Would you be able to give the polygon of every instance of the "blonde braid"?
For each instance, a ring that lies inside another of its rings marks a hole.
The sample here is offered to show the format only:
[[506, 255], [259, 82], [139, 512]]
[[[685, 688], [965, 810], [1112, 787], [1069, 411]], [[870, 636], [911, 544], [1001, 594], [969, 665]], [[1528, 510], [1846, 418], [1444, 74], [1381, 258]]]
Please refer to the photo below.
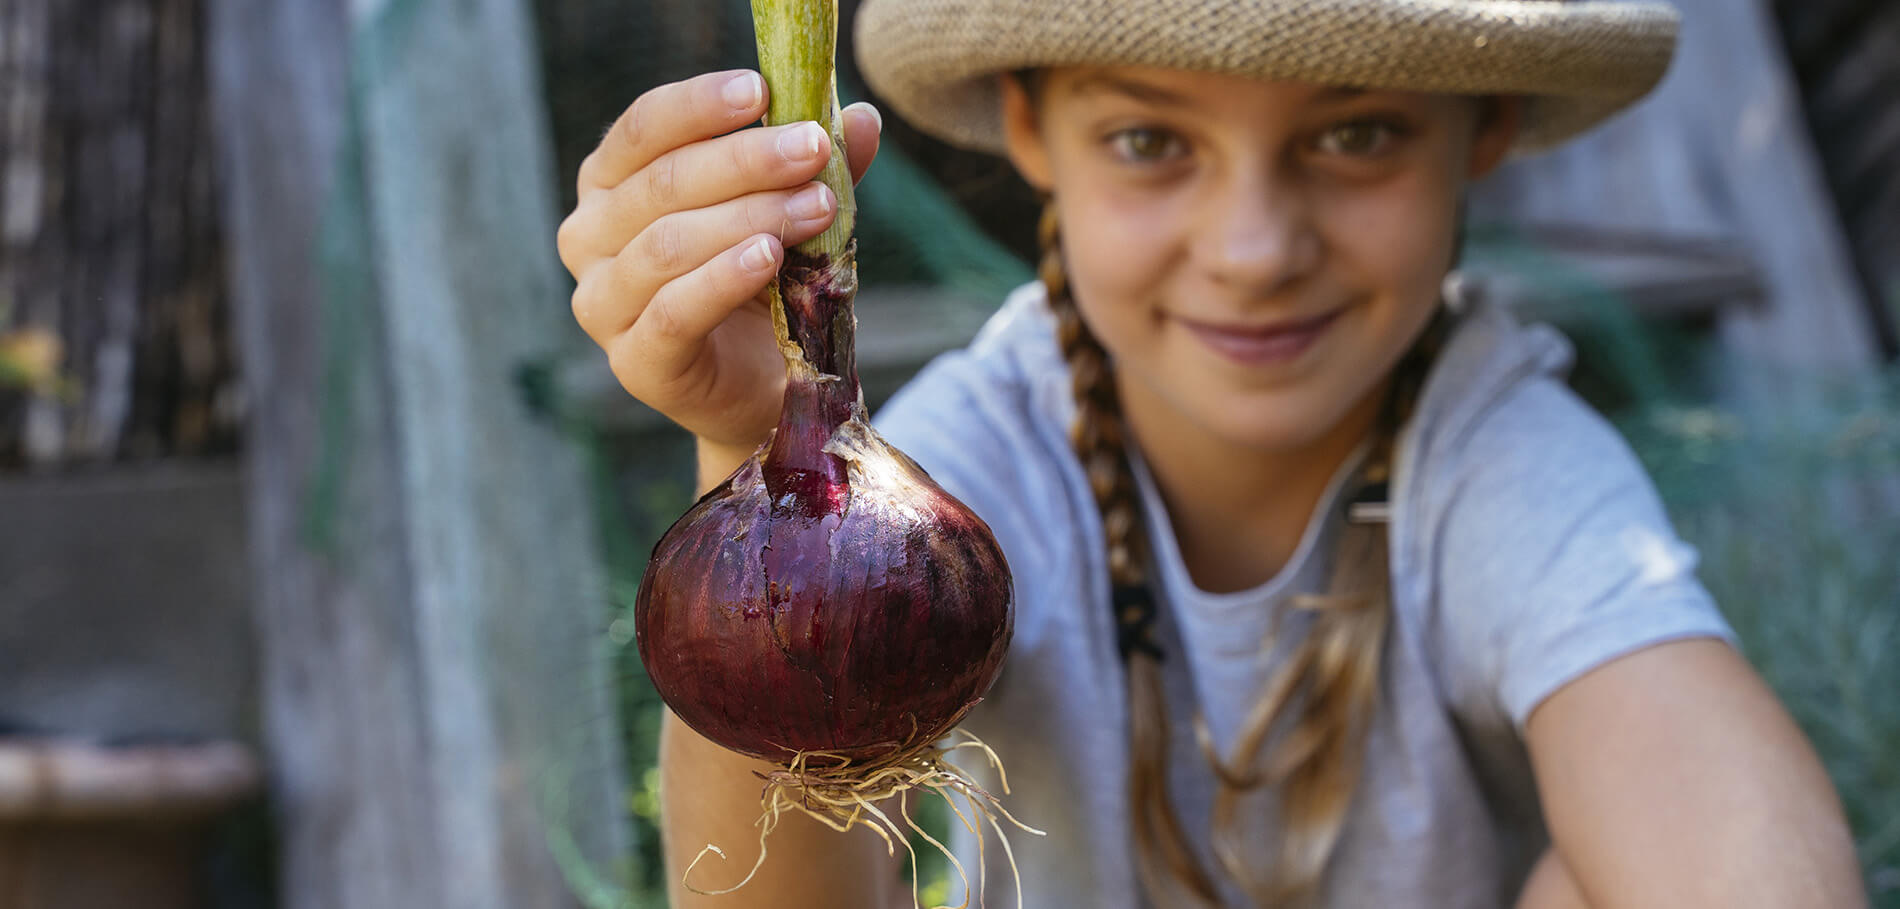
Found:
[[[1327, 595], [1296, 597], [1293, 605], [1315, 616], [1304, 640], [1267, 684], [1237, 739], [1233, 761], [1222, 761], [1197, 721], [1202, 747], [1215, 771], [1214, 849], [1224, 871], [1261, 907], [1311, 902], [1340, 833], [1360, 771], [1367, 722], [1376, 705], [1381, 657], [1390, 613], [1386, 525], [1381, 518], [1350, 521], [1341, 535]], [[1130, 787], [1140, 878], [1151, 902], [1160, 906], [1219, 905], [1218, 891], [1189, 843], [1167, 791], [1170, 728], [1159, 661], [1151, 635], [1154, 605], [1146, 578], [1146, 534], [1127, 454], [1124, 424], [1108, 354], [1083, 321], [1068, 287], [1055, 206], [1049, 203], [1039, 224], [1040, 276], [1057, 323], [1060, 347], [1070, 370], [1077, 410], [1071, 439], [1103, 519], [1122, 651], [1127, 667], [1132, 761]], [[1398, 431], [1410, 414], [1426, 372], [1450, 327], [1442, 310], [1396, 370], [1362, 474], [1364, 498], [1382, 500]], [[1236, 817], [1241, 796], [1268, 784], [1281, 787], [1282, 848], [1276, 866], [1263, 880], [1246, 867]]]
[[1134, 478], [1126, 456], [1122, 415], [1107, 353], [1083, 322], [1068, 289], [1054, 204], [1048, 204], [1038, 228], [1042, 253], [1039, 274], [1058, 323], [1059, 343], [1070, 370], [1077, 408], [1072, 438], [1103, 520], [1122, 651], [1126, 659], [1132, 764], [1130, 787], [1140, 877], [1152, 902], [1164, 906], [1219, 905], [1217, 890], [1193, 851], [1167, 792], [1170, 729], [1158, 654], [1151, 637], [1153, 609], [1146, 578], [1146, 533], [1141, 521]]

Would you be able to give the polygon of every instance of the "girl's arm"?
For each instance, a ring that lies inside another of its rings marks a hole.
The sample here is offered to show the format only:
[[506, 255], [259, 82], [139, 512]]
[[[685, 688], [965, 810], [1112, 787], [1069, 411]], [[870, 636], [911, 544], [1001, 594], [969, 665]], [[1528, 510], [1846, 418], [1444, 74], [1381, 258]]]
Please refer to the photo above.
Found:
[[1557, 898], [1572, 885], [1590, 907], [1774, 907], [1778, 909], [1862, 907], [1867, 904], [1853, 845], [1837, 796], [1814, 751], [1768, 688], [1735, 650], [1719, 640], [1697, 639], [1660, 644], [1612, 661], [1562, 687], [1530, 713], [1526, 735], [1555, 854], [1542, 863], [1525, 892], [1526, 905], [1567, 905]]
[[733, 886], [752, 868], [759, 855], [760, 779], [753, 774], [771, 769], [766, 764], [729, 751], [704, 739], [666, 710], [663, 721], [660, 751], [663, 838], [671, 905], [681, 908], [744, 909], [769, 906], [775, 909], [887, 909], [910, 905], [909, 893], [901, 878], [901, 865], [888, 856], [883, 841], [865, 828], [841, 834], [797, 812], [786, 813], [765, 843], [767, 858], [755, 878], [734, 893], [718, 896], [695, 895], [681, 884], [681, 874], [707, 844], [717, 844], [726, 854], [726, 860], [709, 853], [694, 870], [690, 881], [700, 889], [715, 890]]

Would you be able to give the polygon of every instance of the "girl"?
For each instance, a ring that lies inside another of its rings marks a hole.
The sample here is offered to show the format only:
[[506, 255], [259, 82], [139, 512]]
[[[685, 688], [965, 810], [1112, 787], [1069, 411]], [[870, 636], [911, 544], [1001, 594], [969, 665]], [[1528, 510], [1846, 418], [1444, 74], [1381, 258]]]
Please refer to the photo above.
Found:
[[[1050, 834], [1014, 840], [1028, 906], [1855, 906], [1864, 900], [1837, 799], [1805, 740], [1743, 660], [1626, 445], [1560, 381], [1571, 352], [1562, 338], [1452, 289], [1463, 189], [1510, 156], [1558, 143], [1631, 103], [1659, 80], [1674, 46], [1675, 13], [1650, 0], [869, 0], [858, 21], [863, 73], [900, 113], [941, 138], [1002, 153], [1047, 200], [1040, 281], [1013, 294], [970, 348], [936, 361], [880, 414], [880, 429], [993, 526], [1014, 570], [1018, 611], [1009, 665], [967, 723], [1012, 769], [1011, 810]], [[573, 310], [628, 390], [697, 435], [702, 489], [719, 482], [765, 439], [780, 407], [784, 376], [761, 295], [785, 250], [830, 224], [836, 199], [814, 180], [830, 147], [815, 123], [740, 131], [765, 112], [765, 87], [755, 73], [729, 71], [658, 88], [637, 99], [579, 171], [581, 200], [558, 239], [577, 282]], [[890, 907], [909, 899], [879, 840], [787, 820], [759, 877], [738, 894], [676, 905]], [[728, 847], [733, 868], [751, 867], [759, 768], [668, 719], [661, 751], [671, 878], [708, 841]], [[878, 112], [856, 105], [843, 116], [851, 166], [860, 176], [877, 148]]]

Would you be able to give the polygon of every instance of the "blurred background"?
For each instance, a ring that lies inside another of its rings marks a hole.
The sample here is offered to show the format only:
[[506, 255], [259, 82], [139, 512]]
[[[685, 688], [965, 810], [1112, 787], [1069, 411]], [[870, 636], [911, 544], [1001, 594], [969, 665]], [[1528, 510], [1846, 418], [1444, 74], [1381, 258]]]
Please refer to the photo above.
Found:
[[[570, 284], [551, 247], [581, 160], [624, 106], [656, 83], [755, 61], [745, 0], [0, 0], [0, 907], [640, 907], [661, 905], [653, 765], [658, 708], [635, 657], [627, 614], [650, 546], [692, 499], [689, 439], [626, 396], [568, 315]], [[1875, 904], [1900, 908], [1900, 340], [1900, 5], [1886, 0], [1677, 0], [1685, 20], [1675, 68], [1646, 103], [1561, 152], [1513, 163], [1474, 193], [1465, 263], [1469, 285], [1562, 328], [1580, 347], [1575, 387], [1621, 426], [1650, 468], [1746, 649], [1818, 745], [1846, 802]], [[891, 118], [882, 156], [861, 190], [861, 361], [874, 405], [933, 355], [966, 342], [1008, 289], [1030, 278], [1035, 202], [1003, 163], [928, 141]], [[845, 46], [841, 92], [865, 99]]]

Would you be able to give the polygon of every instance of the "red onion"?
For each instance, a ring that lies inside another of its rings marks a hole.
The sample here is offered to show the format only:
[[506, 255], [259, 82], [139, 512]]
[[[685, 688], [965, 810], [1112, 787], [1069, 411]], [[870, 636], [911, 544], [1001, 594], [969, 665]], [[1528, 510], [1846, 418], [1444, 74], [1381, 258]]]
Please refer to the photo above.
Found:
[[[770, 441], [674, 524], [656, 547], [638, 595], [635, 627], [640, 655], [660, 696], [687, 725], [725, 748], [788, 765], [801, 755], [804, 768], [888, 762], [922, 751], [949, 732], [995, 680], [1012, 632], [1011, 577], [1002, 552], [984, 522], [930, 479], [915, 462], [885, 442], [869, 425], [855, 367], [853, 206], [830, 67], [836, 12], [831, 3], [755, 1], [764, 73], [773, 94], [768, 124], [816, 120], [831, 127], [835, 152], [824, 176], [840, 200], [838, 221], [826, 234], [788, 253], [772, 306], [789, 372], [781, 418]], [[770, 47], [773, 36], [800, 38], [827, 16], [832, 24], [812, 47]]]
[[801, 751], [864, 762], [915, 750], [942, 738], [985, 693], [1000, 668], [1011, 631], [1010, 581], [1005, 558], [983, 521], [933, 482], [916, 463], [880, 438], [866, 420], [850, 351], [853, 263], [848, 250], [837, 262], [793, 252], [779, 284], [803, 360], [793, 362], [781, 418], [772, 440], [677, 522], [658, 544], [637, 598], [636, 631], [641, 657], [661, 697], [692, 729], [729, 749], [784, 764]]

